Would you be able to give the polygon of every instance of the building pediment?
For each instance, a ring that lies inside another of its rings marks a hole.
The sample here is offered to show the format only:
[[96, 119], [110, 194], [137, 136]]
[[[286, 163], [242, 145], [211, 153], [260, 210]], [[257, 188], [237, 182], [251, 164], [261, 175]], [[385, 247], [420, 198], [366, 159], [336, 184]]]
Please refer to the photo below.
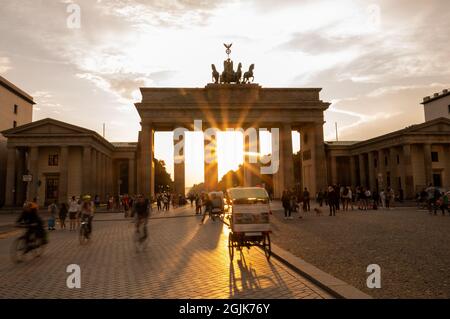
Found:
[[5, 137], [22, 136], [35, 136], [44, 135], [49, 136], [53, 135], [54, 136], [80, 135], [91, 135], [96, 134], [95, 132], [87, 129], [52, 119], [47, 118], [8, 130], [2, 132]]
[[405, 129], [406, 133], [431, 133], [444, 132], [449, 133], [450, 131], [450, 120], [445, 118], [438, 118], [438, 119], [426, 122], [421, 124], [415, 125], [412, 126]]

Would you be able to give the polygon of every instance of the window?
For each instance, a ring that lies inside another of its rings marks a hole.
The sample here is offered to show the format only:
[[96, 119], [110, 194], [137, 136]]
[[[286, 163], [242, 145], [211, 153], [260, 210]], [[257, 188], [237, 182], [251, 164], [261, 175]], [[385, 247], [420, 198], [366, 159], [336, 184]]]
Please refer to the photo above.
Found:
[[58, 155], [49, 155], [48, 160], [48, 166], [58, 166]]
[[385, 166], [388, 166], [388, 158], [386, 155], [384, 159]]
[[13, 121], [13, 128], [16, 128], [17, 126], [17, 121]]
[[19, 106], [15, 104], [14, 107], [14, 114], [18, 114], [18, 110]]
[[438, 152], [431, 152], [431, 156], [432, 162], [439, 162]]
[[450, 105], [448, 105], [448, 112], [450, 115]]
[[376, 158], [374, 160], [374, 168], [377, 168], [378, 164], [378, 162]]
[[396, 160], [397, 158], [397, 165], [401, 164], [400, 163], [400, 157], [397, 153]]

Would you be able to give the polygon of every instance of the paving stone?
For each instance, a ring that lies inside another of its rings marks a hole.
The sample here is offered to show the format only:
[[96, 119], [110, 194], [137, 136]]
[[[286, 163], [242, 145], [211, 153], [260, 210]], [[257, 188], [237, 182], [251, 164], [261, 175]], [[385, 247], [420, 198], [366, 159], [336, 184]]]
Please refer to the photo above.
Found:
[[[77, 232], [64, 231], [58, 230], [50, 233], [50, 242], [43, 256], [18, 265], [11, 263], [8, 250], [17, 234], [0, 239], [0, 298], [195, 298], [331, 298], [328, 294], [275, 260], [267, 261], [263, 253], [255, 247], [250, 250], [244, 249], [242, 254], [235, 254], [234, 262], [230, 263], [228, 253], [228, 227], [219, 221], [207, 220], [204, 225], [198, 226], [201, 217], [184, 217], [192, 214], [191, 207], [185, 207], [164, 214], [172, 218], [154, 218], [149, 221], [149, 242], [145, 251], [137, 253], [133, 241], [134, 225], [128, 220], [106, 219], [104, 214], [93, 224], [94, 230], [92, 241], [86, 246], [79, 246]], [[71, 264], [78, 264], [81, 268], [81, 289], [69, 289], [66, 285], [67, 276], [66, 267]]]

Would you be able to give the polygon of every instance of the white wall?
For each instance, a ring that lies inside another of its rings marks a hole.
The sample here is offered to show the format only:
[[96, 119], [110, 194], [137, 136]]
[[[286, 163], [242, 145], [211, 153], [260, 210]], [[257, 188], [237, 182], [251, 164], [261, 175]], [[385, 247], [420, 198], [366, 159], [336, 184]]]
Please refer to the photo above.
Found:
[[424, 105], [425, 119], [425, 121], [429, 121], [438, 118], [442, 117], [450, 119], [449, 107], [450, 103], [450, 95], [446, 96], [438, 99]]

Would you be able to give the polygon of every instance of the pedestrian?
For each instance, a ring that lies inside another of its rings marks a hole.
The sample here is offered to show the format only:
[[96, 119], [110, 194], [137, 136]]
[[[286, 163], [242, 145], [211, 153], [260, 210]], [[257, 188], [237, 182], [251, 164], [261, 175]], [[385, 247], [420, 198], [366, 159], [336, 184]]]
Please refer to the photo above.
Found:
[[328, 189], [328, 201], [330, 212], [329, 216], [336, 216], [336, 207], [337, 203], [339, 200], [339, 195], [335, 190], [333, 186], [329, 186]]
[[435, 201], [434, 197], [435, 193], [435, 189], [431, 183], [430, 183], [428, 187], [427, 189], [426, 187], [427, 198], [426, 203], [427, 201], [427, 207], [429, 211], [430, 215], [431, 214], [433, 206], [433, 204]]
[[281, 199], [283, 208], [284, 208], [284, 219], [292, 219], [291, 215], [290, 196], [288, 190], [284, 190], [283, 194]]
[[386, 191], [385, 196], [386, 209], [390, 209], [390, 206], [393, 199], [392, 200], [392, 195], [390, 187], [388, 187]]
[[310, 194], [307, 188], [305, 186], [303, 193], [303, 200], [304, 206], [309, 213], [310, 210]]
[[324, 197], [324, 192], [322, 190], [321, 188], [317, 194], [316, 199], [317, 197], [317, 201], [320, 207], [324, 206], [323, 205]]
[[204, 197], [204, 202], [205, 208], [202, 219], [200, 223], [200, 225], [204, 225], [203, 224], [206, 218], [207, 214], [209, 214], [212, 210], [212, 201], [210, 197], [209, 197], [207, 193]]
[[203, 205], [201, 196], [200, 196], [197, 194], [195, 198], [196, 211], [196, 215], [200, 215], [201, 213], [202, 205]]
[[48, 208], [48, 212], [50, 213], [50, 216], [48, 220], [48, 230], [55, 230], [55, 225], [56, 217], [58, 214], [58, 207], [56, 199], [52, 204], [50, 204]]
[[71, 231], [76, 229], [76, 224], [78, 216], [79, 211], [79, 207], [80, 207], [77, 200], [76, 200], [75, 196], [72, 196], [71, 200], [69, 200], [69, 230]]
[[441, 200], [441, 194], [438, 188], [435, 188], [434, 191], [432, 202], [433, 207], [434, 215], [437, 215], [437, 209], [440, 208], [442, 200], [441, 202], [440, 198]]
[[348, 186], [347, 189], [348, 189], [347, 200], [347, 211], [348, 209], [348, 205], [350, 205], [352, 211], [354, 209], [353, 204], [353, 194], [352, 190], [350, 186]]
[[380, 196], [377, 191], [374, 191], [372, 195], [373, 203], [373, 208], [374, 210], [378, 210], [378, 206], [380, 201]]
[[386, 207], [386, 194], [384, 190], [385, 189], [382, 189], [379, 195], [380, 197], [382, 208], [385, 209]]
[[343, 211], [348, 211], [348, 209], [349, 199], [348, 201], [349, 190], [347, 186], [343, 191], [342, 194], [343, 207]]
[[67, 215], [68, 212], [67, 205], [66, 203], [62, 203], [59, 211], [59, 215], [60, 225], [61, 229], [66, 229], [66, 225], [65, 222]]
[[445, 210], [448, 210], [450, 215], [449, 202], [449, 196], [450, 192], [446, 193], [442, 193], [442, 201], [441, 205], [442, 215], [445, 216]]
[[365, 192], [365, 204], [366, 210], [369, 210], [370, 209], [370, 205], [369, 204], [372, 197], [372, 194], [369, 188], [367, 188]]

